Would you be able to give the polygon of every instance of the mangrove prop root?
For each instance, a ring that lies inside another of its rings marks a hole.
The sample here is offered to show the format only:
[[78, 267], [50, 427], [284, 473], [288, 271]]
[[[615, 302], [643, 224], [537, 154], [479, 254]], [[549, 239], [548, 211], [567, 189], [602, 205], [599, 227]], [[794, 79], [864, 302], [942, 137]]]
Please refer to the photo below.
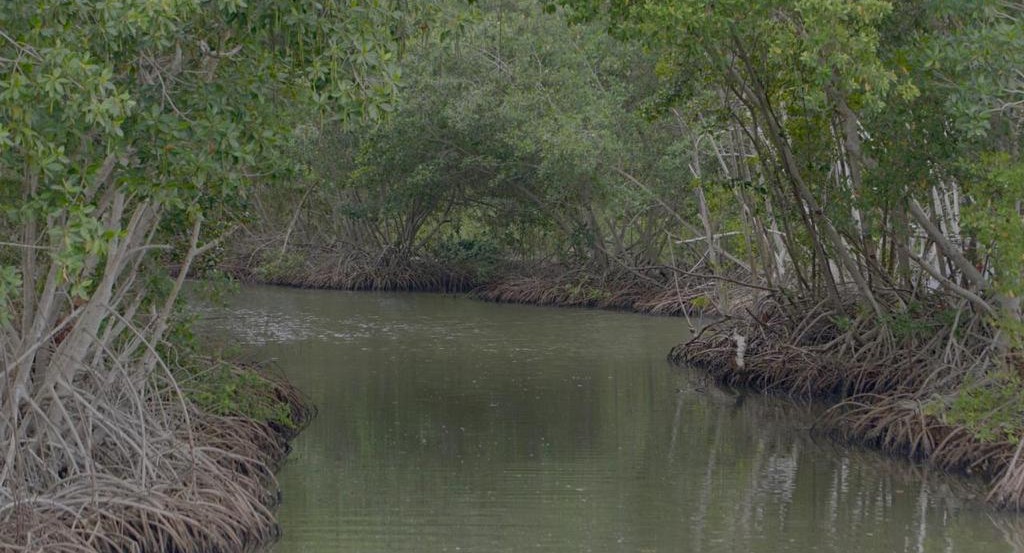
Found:
[[10, 488], [12, 495], [0, 501], [0, 551], [80, 552], [85, 551], [140, 551], [219, 552], [251, 550], [275, 537], [278, 532], [272, 508], [278, 500], [274, 470], [287, 453], [287, 440], [313, 416], [313, 410], [297, 390], [281, 380], [270, 379], [265, 393], [291, 407], [289, 428], [265, 421], [209, 414], [188, 403], [174, 401], [156, 387], [143, 384], [136, 390], [102, 386], [97, 382], [79, 381], [74, 394], [62, 397], [62, 406], [79, 414], [74, 442], [46, 448], [41, 456], [25, 444], [12, 472], [28, 484]]
[[[924, 460], [944, 470], [984, 476], [991, 485], [989, 500], [998, 506], [1016, 509], [1024, 508], [1024, 447], [1006, 438], [982, 439], [967, 429], [944, 420], [927, 407], [938, 398], [953, 396], [968, 374], [984, 364], [993, 333], [974, 321], [967, 324], [977, 331], [954, 336], [950, 329], [939, 327], [901, 334], [868, 319], [843, 319], [841, 312], [828, 311], [823, 304], [806, 302], [799, 318], [771, 296], [757, 302], [746, 318], [717, 321], [669, 353], [672, 363], [700, 368], [721, 384], [823, 399], [832, 404], [815, 427], [838, 440], [871, 445], [894, 455]], [[737, 359], [737, 336], [744, 337], [743, 361]], [[955, 344], [957, 365], [951, 364], [949, 353]]]
[[[381, 291], [468, 292], [478, 299], [493, 302], [629, 310], [641, 313], [676, 316], [711, 316], [723, 314], [718, 301], [718, 283], [703, 276], [671, 275], [660, 267], [636, 268], [623, 265], [614, 267], [567, 267], [556, 264], [504, 263], [489, 275], [482, 275], [457, 264], [445, 264], [429, 257], [349, 248], [342, 251], [298, 250], [285, 259], [263, 258], [257, 255], [239, 256], [224, 266], [228, 273], [243, 281], [308, 288]], [[730, 310], [744, 309], [765, 293], [761, 290], [747, 287], [734, 287], [729, 290]]]

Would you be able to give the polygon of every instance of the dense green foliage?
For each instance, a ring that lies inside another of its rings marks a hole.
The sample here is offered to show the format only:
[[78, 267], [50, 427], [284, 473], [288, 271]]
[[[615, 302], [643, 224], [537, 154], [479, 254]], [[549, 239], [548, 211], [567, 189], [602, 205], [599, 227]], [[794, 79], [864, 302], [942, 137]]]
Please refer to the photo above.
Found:
[[315, 171], [302, 193], [301, 214], [277, 208], [290, 202], [278, 191], [267, 189], [268, 202], [250, 230], [259, 233], [258, 244], [277, 244], [283, 256], [288, 245], [305, 246], [330, 252], [372, 251], [368, 258], [427, 256], [445, 262], [457, 247], [462, 262], [479, 258], [487, 265], [496, 253], [506, 259], [557, 259], [568, 262], [610, 264], [609, 258], [652, 264], [664, 256], [668, 230], [676, 231], [672, 212], [693, 201], [691, 192], [677, 183], [678, 172], [687, 170], [676, 154], [690, 143], [678, 121], [648, 121], [643, 104], [658, 86], [652, 59], [634, 47], [617, 42], [595, 27], [568, 28], [558, 17], [544, 17], [533, 4], [510, 2], [467, 14], [472, 19], [458, 39], [439, 47], [411, 52], [402, 69], [407, 82], [398, 109], [384, 124], [364, 129], [338, 130], [316, 137], [315, 146], [306, 150]]
[[[978, 425], [970, 411], [1021, 369], [1024, 283], [1024, 163], [1019, 149], [1024, 122], [1024, 7], [1002, 1], [684, 0], [591, 0], [466, 2], [222, 0], [45, 0], [0, 3], [0, 341], [5, 377], [0, 386], [0, 434], [7, 445], [0, 467], [0, 503], [51, 492], [71, 478], [83, 491], [96, 473], [145, 486], [156, 474], [175, 481], [187, 460], [178, 446], [192, 409], [164, 358], [185, 277], [230, 243], [224, 266], [266, 281], [357, 288], [465, 289], [522, 274], [547, 291], [521, 296], [592, 305], [677, 305], [742, 316], [755, 299], [770, 293], [798, 329], [808, 317], [829, 321], [828, 344], [858, 344], [860, 355], [956, 368], [917, 393], [942, 397], [929, 405], [952, 405], [950, 418]], [[231, 380], [198, 399], [207, 409], [227, 413], [241, 405]], [[92, 440], [113, 442], [100, 461]]]
[[[236, 383], [250, 396], [264, 389], [254, 377], [225, 377], [188, 397], [179, 385], [180, 370], [161, 354], [175, 322], [177, 299], [190, 268], [204, 254], [215, 250], [244, 215], [249, 188], [259, 182], [279, 182], [304, 173], [290, 150], [303, 136], [338, 121], [373, 120], [393, 108], [400, 75], [399, 58], [409, 40], [427, 40], [439, 13], [434, 5], [385, 0], [361, 3], [328, 0], [314, 3], [271, 0], [45, 0], [0, 3], [0, 296], [0, 353], [4, 374], [0, 387], [0, 506], [0, 547], [33, 550], [132, 549], [221, 550], [244, 547], [270, 535], [273, 515], [264, 507], [267, 466], [250, 438], [274, 441], [251, 425], [222, 441], [209, 417], [254, 409], [253, 398], [237, 398]], [[125, 509], [120, 502], [128, 495], [148, 498], [150, 511]], [[227, 510], [202, 513], [202, 505], [232, 504]], [[280, 413], [249, 413], [253, 418], [280, 418]], [[179, 275], [168, 279], [166, 266], [175, 266]]]
[[454, 242], [486, 243], [505, 260], [553, 262], [597, 269], [680, 265], [703, 274], [732, 275], [759, 286], [826, 298], [838, 309], [850, 292], [881, 322], [939, 288], [998, 322], [1006, 346], [1019, 338], [1021, 280], [1020, 131], [1020, 9], [998, 3], [977, 4], [860, 2], [605, 2], [568, 0], [558, 3], [494, 2], [463, 10], [469, 20], [456, 41], [414, 52], [402, 65], [409, 82], [394, 113], [383, 125], [354, 130], [336, 129], [316, 136], [306, 150], [313, 168], [298, 209], [277, 210], [287, 200], [271, 198], [250, 229], [265, 264], [297, 242], [306, 258], [347, 256], [362, 250], [363, 271], [433, 259]]
[[[1001, 2], [785, 0], [731, 1], [526, 0], [489, 2], [463, 8], [464, 30], [448, 43], [415, 50], [401, 64], [407, 83], [390, 118], [367, 129], [332, 127], [303, 149], [312, 170], [303, 184], [300, 207], [269, 188], [234, 257], [236, 268], [288, 267], [270, 280], [301, 285], [420, 289], [485, 286], [485, 297], [547, 303], [624, 306], [662, 312], [698, 310], [745, 317], [756, 298], [768, 294], [779, 302], [800, 341], [817, 319], [830, 325], [816, 346], [853, 349], [842, 354], [868, 366], [891, 366], [891, 375], [877, 382], [911, 382], [909, 391], [949, 410], [947, 421], [967, 421], [977, 436], [1006, 435], [985, 413], [968, 414], [996, 389], [1019, 398], [1019, 385], [1004, 386], [1007, 374], [1020, 373], [1023, 327], [1020, 297], [1024, 292], [1024, 172], [1019, 143], [1024, 125], [1022, 6]], [[905, 374], [943, 373], [923, 389]]]

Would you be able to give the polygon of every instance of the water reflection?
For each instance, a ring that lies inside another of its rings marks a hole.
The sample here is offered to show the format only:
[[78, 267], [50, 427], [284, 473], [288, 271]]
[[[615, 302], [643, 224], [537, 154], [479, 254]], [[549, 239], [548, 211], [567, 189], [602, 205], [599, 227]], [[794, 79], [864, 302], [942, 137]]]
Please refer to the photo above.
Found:
[[684, 333], [682, 321], [602, 312], [491, 305], [440, 296], [357, 294], [252, 287], [235, 298], [227, 308], [201, 310], [209, 325], [258, 348], [256, 355], [278, 357], [280, 366], [321, 406], [320, 418], [295, 442], [295, 452], [280, 476], [285, 498], [280, 513], [285, 535], [274, 552], [385, 551], [805, 552], [1021, 551], [1022, 521], [1016, 516], [992, 514], [969, 501], [970, 485], [929, 475], [923, 468], [889, 462], [872, 453], [844, 449], [810, 438], [811, 408], [702, 386], [690, 372], [668, 368], [663, 355]]

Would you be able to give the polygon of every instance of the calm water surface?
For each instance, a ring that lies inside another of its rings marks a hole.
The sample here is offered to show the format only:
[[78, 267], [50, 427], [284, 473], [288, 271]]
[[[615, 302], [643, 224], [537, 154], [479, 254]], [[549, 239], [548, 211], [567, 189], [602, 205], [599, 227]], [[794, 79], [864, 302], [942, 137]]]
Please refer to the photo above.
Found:
[[294, 443], [294, 451], [280, 474], [282, 538], [272, 552], [731, 552], [981, 552], [1024, 551], [1024, 518], [989, 512], [949, 490], [960, 485], [926, 474], [926, 470], [814, 441], [807, 430], [811, 416], [786, 402], [704, 388], [693, 372], [671, 368], [664, 360], [667, 350], [686, 336], [683, 320], [605, 312], [487, 304], [437, 295], [355, 293], [247, 286], [224, 307], [200, 309], [206, 326], [264, 359], [269, 357], [319, 405], [320, 415]]

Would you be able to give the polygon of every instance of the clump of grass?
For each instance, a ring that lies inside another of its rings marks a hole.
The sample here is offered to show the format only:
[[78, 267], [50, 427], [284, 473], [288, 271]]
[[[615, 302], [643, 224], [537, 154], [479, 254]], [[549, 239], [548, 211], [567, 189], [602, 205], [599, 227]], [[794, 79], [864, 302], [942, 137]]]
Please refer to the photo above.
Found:
[[982, 442], [997, 442], [1004, 441], [1016, 444], [1024, 433], [1024, 387], [1019, 376], [1009, 372], [999, 372], [987, 381], [982, 383], [964, 385], [945, 411], [938, 414], [952, 424], [963, 426]]
[[278, 393], [280, 384], [252, 370], [221, 361], [217, 361], [212, 369], [195, 377], [189, 381], [187, 391], [189, 395], [202, 410], [216, 415], [240, 417], [276, 424], [288, 429], [295, 429], [299, 426], [292, 417], [293, 405]]

